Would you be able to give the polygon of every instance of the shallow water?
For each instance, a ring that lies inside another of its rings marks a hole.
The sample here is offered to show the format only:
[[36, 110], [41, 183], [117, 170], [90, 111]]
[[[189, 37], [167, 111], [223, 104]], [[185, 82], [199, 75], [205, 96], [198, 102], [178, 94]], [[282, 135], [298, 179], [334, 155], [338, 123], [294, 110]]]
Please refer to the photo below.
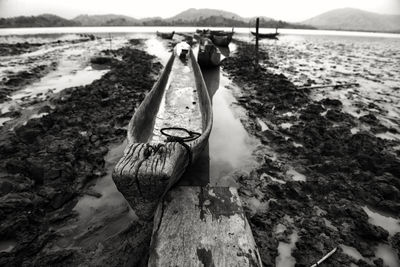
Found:
[[[299, 86], [334, 85], [339, 84], [357, 83], [361, 86], [354, 86], [348, 87], [311, 89], [311, 97], [316, 100], [327, 98], [339, 99], [343, 104], [343, 110], [357, 118], [371, 113], [377, 117], [384, 126], [395, 129], [400, 133], [400, 76], [398, 71], [400, 67], [400, 38], [383, 38], [373, 35], [359, 36], [355, 34], [351, 36], [305, 35], [286, 34], [280, 37], [278, 41], [268, 40], [260, 40], [260, 48], [268, 52], [270, 63], [265, 64], [266, 69], [274, 73], [283, 73], [290, 81]], [[400, 140], [400, 134], [384, 132], [377, 135], [379, 137], [392, 140]], [[253, 39], [243, 34], [240, 39], [248, 41]]]
[[17, 245], [17, 242], [14, 240], [6, 240], [4, 241], [0, 241], [0, 253], [3, 252], [11, 252], [16, 245]]
[[400, 232], [400, 220], [389, 216], [381, 212], [379, 212], [366, 206], [362, 206], [363, 210], [366, 212], [369, 217], [369, 223], [373, 224], [374, 225], [379, 226], [383, 228], [387, 231], [388, 231], [391, 236], [395, 235], [396, 233]]
[[79, 199], [74, 209], [79, 215], [77, 218], [70, 221], [62, 228], [58, 230], [59, 234], [64, 237], [57, 240], [54, 247], [52, 249], [72, 247], [88, 247], [94, 244], [104, 242], [110, 237], [118, 233], [128, 227], [132, 221], [138, 219], [122, 195], [117, 189], [113, 181], [111, 176], [113, 168], [121, 157], [126, 146], [127, 142], [125, 141], [119, 144], [115, 144], [111, 146], [109, 151], [105, 157], [105, 167], [107, 171], [106, 175], [96, 180], [95, 185], [91, 187], [91, 191], [101, 195], [97, 196], [85, 195]]
[[373, 263], [370, 260], [362, 256], [359, 251], [355, 248], [350, 246], [347, 246], [342, 244], [338, 246], [344, 251], [342, 252], [351, 257], [357, 261], [359, 260], [363, 260], [369, 263]]
[[396, 252], [389, 246], [385, 244], [380, 244], [377, 248], [375, 252], [376, 257], [382, 258], [384, 262], [384, 264], [390, 267], [399, 267], [400, 265], [400, 260]]
[[291, 253], [294, 248], [296, 243], [298, 239], [298, 235], [296, 231], [294, 231], [290, 236], [290, 243], [280, 242], [279, 241], [278, 250], [278, 256], [276, 259], [276, 267], [294, 267], [296, 263], [296, 262], [293, 256], [291, 256]]
[[[57, 67], [38, 80], [28, 85], [22, 87], [17, 91], [11, 93], [10, 100], [0, 104], [0, 109], [1, 113], [18, 110], [24, 114], [21, 117], [24, 121], [14, 123], [23, 123], [33, 115], [35, 115], [36, 109], [29, 109], [29, 105], [42, 101], [59, 92], [67, 88], [89, 84], [98, 79], [108, 71], [93, 69], [90, 65], [90, 58], [104, 49], [109, 48], [109, 43], [102, 39], [86, 42], [82, 42], [74, 44], [60, 45], [56, 43], [51, 43], [59, 38], [64, 39], [58, 35], [50, 35], [45, 38], [40, 36], [36, 37], [27, 37], [27, 39], [36, 42], [47, 40], [47, 44], [34, 52], [13, 56], [0, 57], [2, 64], [0, 67], [0, 78], [6, 77], [10, 71], [14, 73], [18, 71], [29, 70], [39, 65], [49, 65], [53, 62], [57, 62]], [[122, 38], [115, 38], [113, 42], [114, 49], [120, 47], [128, 40]], [[3, 119], [0, 125], [4, 125], [5, 119]], [[75, 40], [80, 37], [75, 35]], [[67, 39], [72, 38], [70, 35]]]
[[253, 153], [259, 144], [258, 140], [248, 134], [240, 120], [247, 120], [245, 111], [236, 104], [236, 99], [233, 94], [235, 90], [239, 90], [238, 88], [231, 90], [233, 84], [225, 75], [221, 74], [219, 88], [214, 95], [212, 99], [213, 103], [213, 111], [214, 119], [213, 128], [211, 132], [209, 140], [210, 148], [210, 176], [211, 184], [218, 185], [229, 185], [228, 180], [232, 173], [239, 170], [242, 172], [249, 171], [256, 166], [255, 158]]
[[286, 174], [290, 176], [294, 181], [300, 181], [305, 182], [306, 180], [306, 176], [302, 174], [297, 171], [292, 167], [290, 167], [286, 172]]

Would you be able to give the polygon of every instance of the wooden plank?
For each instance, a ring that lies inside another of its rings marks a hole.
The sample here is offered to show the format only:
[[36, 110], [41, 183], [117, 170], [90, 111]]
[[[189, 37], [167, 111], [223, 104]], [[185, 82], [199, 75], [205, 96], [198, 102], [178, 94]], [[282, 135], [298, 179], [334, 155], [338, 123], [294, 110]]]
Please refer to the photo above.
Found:
[[163, 202], [159, 205], [155, 216], [153, 233], [150, 252], [149, 266], [258, 266], [262, 266], [258, 251], [249, 225], [246, 218], [236, 189], [227, 187], [196, 187], [180, 186], [173, 189], [166, 195]]

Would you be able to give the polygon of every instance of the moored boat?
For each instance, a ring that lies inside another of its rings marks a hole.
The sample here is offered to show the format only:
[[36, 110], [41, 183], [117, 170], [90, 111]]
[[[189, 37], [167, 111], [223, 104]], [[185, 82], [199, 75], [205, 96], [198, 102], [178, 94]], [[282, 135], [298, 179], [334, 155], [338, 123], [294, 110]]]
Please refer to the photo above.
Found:
[[213, 35], [212, 34], [211, 39], [215, 45], [219, 46], [226, 47], [228, 46], [232, 39], [232, 35], [234, 34], [228, 34], [226, 35]]
[[174, 33], [175, 33], [174, 31], [171, 33], [169, 33], [161, 32], [158, 31], [156, 32], [157, 36], [161, 37], [163, 39], [173, 39]]
[[121, 159], [116, 166], [113, 173], [113, 179], [118, 189], [124, 196], [140, 219], [150, 220], [153, 215], [159, 201], [164, 195], [180, 178], [188, 166], [195, 161], [206, 145], [209, 137], [212, 125], [212, 109], [210, 99], [198, 64], [189, 45], [178, 44], [175, 49], [159, 79], [138, 108], [129, 123], [127, 136], [128, 144]]
[[[258, 33], [258, 37], [260, 38], [271, 39], [277, 39], [277, 36], [280, 34], [277, 32], [275, 33]], [[257, 36], [257, 33], [252, 31], [251, 30], [252, 35]]]
[[217, 47], [212, 43], [210, 39], [206, 38], [201, 38], [199, 48], [197, 60], [198, 59], [199, 66], [204, 67], [217, 66], [220, 64], [221, 58], [221, 53]]

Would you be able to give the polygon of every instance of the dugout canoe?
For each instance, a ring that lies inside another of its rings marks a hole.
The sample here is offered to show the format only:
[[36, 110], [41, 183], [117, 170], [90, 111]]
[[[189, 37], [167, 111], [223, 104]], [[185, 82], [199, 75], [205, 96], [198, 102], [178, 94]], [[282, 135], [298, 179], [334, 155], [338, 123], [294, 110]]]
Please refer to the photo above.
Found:
[[[280, 34], [277, 32], [275, 33], [269, 33], [261, 34], [263, 33], [258, 33], [258, 37], [260, 38], [271, 39], [277, 39], [277, 36]], [[252, 31], [251, 30], [251, 34], [254, 36], [257, 36], [257, 33]]]
[[151, 220], [158, 203], [166, 193], [180, 178], [188, 166], [197, 159], [201, 152], [207, 144], [212, 126], [212, 108], [210, 98], [201, 72], [198, 64], [189, 45], [178, 44], [175, 48], [159, 79], [138, 108], [129, 123], [127, 135], [128, 144], [122, 157], [113, 171], [113, 179], [118, 189], [123, 195], [140, 219]]
[[214, 44], [218, 46], [227, 47], [230, 43], [232, 40], [232, 35], [234, 34], [220, 35], [215, 35], [213, 34], [211, 38]]
[[206, 38], [200, 38], [200, 42], [199, 46], [198, 55], [197, 59], [200, 66], [204, 68], [211, 67], [219, 66], [221, 59], [221, 53], [218, 48], [214, 45], [210, 39]]
[[175, 33], [174, 31], [170, 33], [166, 33], [157, 31], [156, 34], [163, 39], [173, 39], [173, 37]]

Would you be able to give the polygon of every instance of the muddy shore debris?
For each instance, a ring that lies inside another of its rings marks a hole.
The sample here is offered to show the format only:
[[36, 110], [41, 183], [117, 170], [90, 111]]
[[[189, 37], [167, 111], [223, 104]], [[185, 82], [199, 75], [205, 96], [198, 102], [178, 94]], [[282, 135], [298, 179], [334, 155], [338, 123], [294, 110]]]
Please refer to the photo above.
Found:
[[89, 85], [70, 88], [63, 90], [58, 97], [52, 100], [52, 107], [47, 110], [49, 114], [43, 117], [29, 120], [26, 125], [20, 126], [11, 131], [0, 130], [0, 219], [0, 240], [11, 240], [16, 244], [11, 252], [0, 252], [0, 266], [59, 266], [84, 264], [121, 266], [126, 264], [135, 265], [143, 259], [142, 255], [147, 254], [147, 245], [150, 241], [151, 225], [135, 222], [118, 236], [111, 238], [107, 246], [100, 251], [96, 246], [86, 251], [72, 247], [61, 249], [51, 250], [51, 243], [58, 237], [55, 229], [77, 215], [73, 209], [79, 196], [83, 194], [91, 181], [105, 174], [104, 157], [111, 143], [122, 142], [126, 136], [125, 128], [138, 104], [143, 100], [146, 92], [151, 89], [162, 66], [154, 58], [143, 51], [128, 46], [114, 51], [120, 60], [110, 62], [110, 70], [100, 79], [95, 81]]
[[[292, 255], [296, 261], [296, 266], [310, 266], [336, 246], [342, 244], [356, 248], [363, 257], [373, 259], [368, 261], [361, 259], [357, 261], [340, 250], [336, 254], [325, 262], [323, 266], [348, 266], [353, 263], [363, 266], [384, 266], [382, 259], [376, 258], [374, 250], [380, 243], [388, 244], [400, 256], [398, 244], [400, 233], [390, 237], [385, 229], [371, 224], [362, 206], [372, 207], [385, 212], [398, 219], [400, 212], [400, 153], [392, 148], [400, 142], [381, 139], [368, 131], [361, 131], [352, 135], [351, 128], [361, 122], [368, 123], [374, 127], [374, 132], [394, 131], [383, 126], [371, 115], [358, 119], [341, 111], [342, 103], [336, 99], [324, 99], [320, 101], [314, 101], [308, 96], [309, 90], [298, 90], [284, 75], [272, 74], [262, 67], [257, 72], [252, 68], [254, 47], [239, 42], [236, 55], [225, 60], [223, 67], [233, 80], [242, 87], [242, 94], [237, 101], [246, 109], [251, 120], [245, 123], [245, 127], [280, 155], [275, 159], [267, 155], [262, 155], [262, 165], [248, 176], [239, 178], [240, 187], [239, 191], [246, 204], [247, 213], [263, 262], [264, 266], [275, 266], [279, 242], [289, 243], [289, 238], [294, 232], [298, 237]], [[307, 181], [292, 178], [291, 169], [305, 177]], [[257, 119], [267, 123], [268, 129], [262, 131]], [[268, 54], [262, 53], [263, 62], [268, 61]], [[277, 231], [277, 225], [283, 226], [284, 231]]]

